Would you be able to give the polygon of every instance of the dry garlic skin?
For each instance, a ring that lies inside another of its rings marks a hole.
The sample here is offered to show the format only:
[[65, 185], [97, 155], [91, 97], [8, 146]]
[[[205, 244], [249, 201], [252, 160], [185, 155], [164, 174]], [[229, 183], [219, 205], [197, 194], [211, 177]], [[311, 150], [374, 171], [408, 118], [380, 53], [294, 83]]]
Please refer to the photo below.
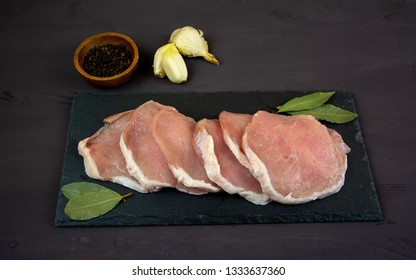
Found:
[[181, 28], [177, 29], [171, 34], [169, 42], [171, 42], [175, 44], [181, 54], [190, 57], [195, 57], [202, 56], [206, 60], [211, 63], [215, 64], [219, 64], [218, 60], [213, 55], [208, 52], [208, 42], [204, 39], [203, 34], [204, 34], [202, 30], [198, 30], [190, 26], [186, 26]]

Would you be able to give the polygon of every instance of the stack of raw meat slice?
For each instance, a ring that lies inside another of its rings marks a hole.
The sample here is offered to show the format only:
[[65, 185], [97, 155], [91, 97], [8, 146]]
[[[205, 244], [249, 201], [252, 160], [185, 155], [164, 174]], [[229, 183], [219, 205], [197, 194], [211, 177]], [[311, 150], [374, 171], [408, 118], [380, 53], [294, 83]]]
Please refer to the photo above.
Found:
[[253, 115], [234, 113], [223, 111], [217, 119], [202, 119], [197, 122], [193, 119], [178, 112], [174, 107], [163, 105], [154, 101], [148, 101], [134, 110], [120, 113], [104, 119], [104, 126], [93, 135], [79, 142], [78, 149], [80, 154], [84, 159], [85, 170], [88, 176], [94, 179], [114, 182], [143, 193], [155, 192], [164, 187], [175, 188], [188, 194], [199, 195], [224, 191], [230, 194], [237, 194], [255, 204], [264, 205], [272, 201], [288, 204], [298, 204], [325, 197], [339, 191], [343, 185], [347, 168], [347, 154], [350, 150], [336, 131], [327, 128], [311, 116], [286, 116], [260, 111]]

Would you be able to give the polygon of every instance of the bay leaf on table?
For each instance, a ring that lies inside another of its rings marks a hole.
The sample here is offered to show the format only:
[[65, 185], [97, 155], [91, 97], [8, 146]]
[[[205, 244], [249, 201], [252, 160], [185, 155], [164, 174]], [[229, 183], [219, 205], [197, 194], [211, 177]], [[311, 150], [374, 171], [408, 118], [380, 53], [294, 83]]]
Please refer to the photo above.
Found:
[[61, 189], [62, 192], [66, 198], [70, 199], [76, 196], [87, 193], [108, 189], [96, 183], [84, 182], [74, 182], [69, 184], [64, 185]]
[[122, 199], [132, 194], [130, 193], [122, 196], [116, 192], [109, 189], [103, 189], [105, 190], [100, 190], [86, 193], [75, 196], [70, 199], [66, 205], [64, 211], [67, 216], [74, 220], [88, 220], [102, 215], [108, 212], [114, 208]]
[[324, 104], [335, 92], [336, 91], [331, 91], [329, 92], [317, 92], [302, 96], [302, 97], [293, 98], [284, 104], [280, 106], [276, 107], [278, 109], [278, 113], [293, 111], [297, 111], [311, 109], [318, 107]]
[[288, 112], [287, 113], [291, 115], [312, 115], [317, 119], [339, 124], [348, 122], [352, 120], [358, 116], [357, 114], [343, 109], [330, 104], [326, 104], [319, 107], [307, 110]]

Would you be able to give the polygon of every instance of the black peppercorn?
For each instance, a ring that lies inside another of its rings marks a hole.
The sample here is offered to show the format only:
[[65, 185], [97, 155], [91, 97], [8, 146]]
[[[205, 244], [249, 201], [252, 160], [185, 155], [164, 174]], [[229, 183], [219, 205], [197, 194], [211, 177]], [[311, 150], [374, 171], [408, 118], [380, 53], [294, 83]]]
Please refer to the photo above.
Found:
[[123, 44], [116, 45], [112, 44], [104, 44], [106, 45], [97, 46], [91, 49], [88, 54], [84, 58], [84, 70], [89, 74], [98, 77], [108, 77], [116, 75], [126, 70], [130, 66], [132, 61], [132, 57], [131, 52], [127, 50]]

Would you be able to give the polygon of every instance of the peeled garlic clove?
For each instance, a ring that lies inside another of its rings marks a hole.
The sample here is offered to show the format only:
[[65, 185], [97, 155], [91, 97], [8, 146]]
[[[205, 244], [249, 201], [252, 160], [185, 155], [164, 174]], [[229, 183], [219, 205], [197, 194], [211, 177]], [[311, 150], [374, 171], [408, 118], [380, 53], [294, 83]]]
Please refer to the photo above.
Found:
[[177, 29], [171, 34], [169, 42], [173, 42], [176, 46], [181, 54], [190, 57], [195, 57], [202, 56], [206, 60], [211, 63], [219, 65], [219, 63], [215, 56], [208, 52], [208, 45], [207, 41], [203, 38], [203, 31], [195, 29], [195, 28], [190, 26], [186, 26], [181, 28]]
[[154, 60], [153, 65], [154, 75], [157, 77], [162, 78], [166, 77], [166, 74], [163, 68], [162, 63], [162, 59], [163, 61], [164, 54], [168, 48], [170, 44], [166, 44], [158, 49], [155, 54], [154, 56]]
[[174, 83], [182, 83], [187, 81], [188, 74], [187, 69], [185, 62], [183, 58], [176, 47], [174, 43], [169, 43], [163, 55], [162, 61], [162, 65], [163, 69], [167, 76], [170, 81]]

